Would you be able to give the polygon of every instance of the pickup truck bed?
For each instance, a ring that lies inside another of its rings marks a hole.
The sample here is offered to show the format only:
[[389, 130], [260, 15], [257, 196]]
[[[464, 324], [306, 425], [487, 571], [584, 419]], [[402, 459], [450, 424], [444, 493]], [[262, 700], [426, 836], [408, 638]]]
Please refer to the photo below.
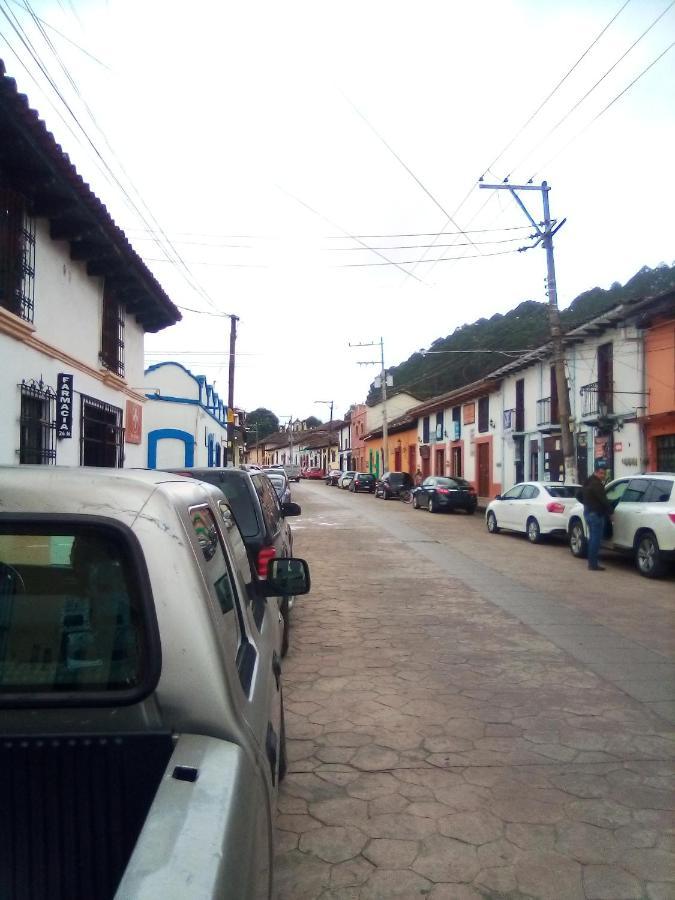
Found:
[[114, 896], [173, 750], [173, 740], [169, 732], [145, 733], [130, 735], [4, 735], [0, 744], [0, 806], [3, 822], [3, 838], [0, 842], [0, 897], [16, 900], [105, 900]]

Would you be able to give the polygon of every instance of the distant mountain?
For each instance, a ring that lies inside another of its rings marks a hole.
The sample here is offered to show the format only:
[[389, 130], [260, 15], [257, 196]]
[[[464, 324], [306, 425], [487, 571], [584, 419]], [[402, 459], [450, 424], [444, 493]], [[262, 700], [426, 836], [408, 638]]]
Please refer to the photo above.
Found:
[[[504, 315], [500, 314], [458, 327], [452, 334], [434, 341], [429, 350], [528, 350], [547, 342], [549, 338], [548, 303], [537, 301], [525, 301]], [[507, 361], [507, 357], [496, 353], [472, 353], [424, 354], [416, 353], [400, 364], [387, 370], [393, 375], [394, 386], [390, 393], [409, 391], [422, 400], [454, 389], [481, 378]], [[670, 266], [662, 264], [654, 269], [643, 267], [623, 286], [616, 282], [607, 290], [596, 287], [578, 296], [567, 309], [560, 312], [563, 331], [568, 331], [624, 302], [664, 291], [675, 286], [675, 263]], [[367, 400], [370, 405], [379, 401], [380, 392], [371, 384]]]

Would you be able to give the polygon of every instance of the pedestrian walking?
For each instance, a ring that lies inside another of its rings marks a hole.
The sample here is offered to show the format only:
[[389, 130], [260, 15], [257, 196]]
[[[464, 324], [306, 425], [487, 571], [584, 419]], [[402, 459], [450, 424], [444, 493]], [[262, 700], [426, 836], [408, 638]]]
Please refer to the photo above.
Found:
[[414, 478], [414, 483], [415, 487], [419, 487], [422, 484], [423, 480], [423, 476], [421, 471], [418, 467], [417, 469]]
[[603, 571], [604, 567], [599, 565], [598, 559], [601, 542], [604, 534], [607, 518], [613, 514], [613, 507], [606, 495], [604, 484], [607, 473], [607, 463], [601, 459], [596, 460], [593, 473], [584, 483], [582, 491], [582, 500], [584, 507], [584, 516], [588, 530], [588, 570], [593, 571]]

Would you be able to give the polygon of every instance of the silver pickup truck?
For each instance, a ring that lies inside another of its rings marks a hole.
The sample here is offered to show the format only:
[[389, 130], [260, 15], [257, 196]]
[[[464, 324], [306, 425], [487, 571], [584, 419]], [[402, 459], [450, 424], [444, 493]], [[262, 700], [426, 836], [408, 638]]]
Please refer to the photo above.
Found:
[[260, 898], [273, 896], [273, 822], [277, 785], [285, 770], [285, 740], [280, 655], [282, 630], [276, 596], [309, 591], [309, 571], [303, 559], [273, 559], [265, 582], [247, 584], [238, 567], [247, 555], [221, 492], [208, 484], [163, 473], [20, 466], [0, 468], [0, 808], [3, 835], [0, 845], [0, 897], [54, 900]]

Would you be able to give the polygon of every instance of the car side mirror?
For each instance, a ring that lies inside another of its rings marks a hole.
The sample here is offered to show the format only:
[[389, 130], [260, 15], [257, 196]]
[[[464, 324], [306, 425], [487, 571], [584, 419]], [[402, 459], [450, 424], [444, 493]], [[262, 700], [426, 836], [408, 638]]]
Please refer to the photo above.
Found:
[[292, 502], [288, 502], [281, 504], [281, 512], [283, 517], [292, 516], [296, 516], [301, 515], [301, 508], [299, 504]]
[[310, 591], [311, 581], [308, 563], [304, 559], [294, 558], [276, 558], [269, 561], [267, 572], [267, 579], [262, 585], [264, 592], [267, 596], [294, 596], [306, 594]]
[[497, 494], [494, 499], [496, 500], [500, 500], [502, 499], [502, 495], [501, 494]]

